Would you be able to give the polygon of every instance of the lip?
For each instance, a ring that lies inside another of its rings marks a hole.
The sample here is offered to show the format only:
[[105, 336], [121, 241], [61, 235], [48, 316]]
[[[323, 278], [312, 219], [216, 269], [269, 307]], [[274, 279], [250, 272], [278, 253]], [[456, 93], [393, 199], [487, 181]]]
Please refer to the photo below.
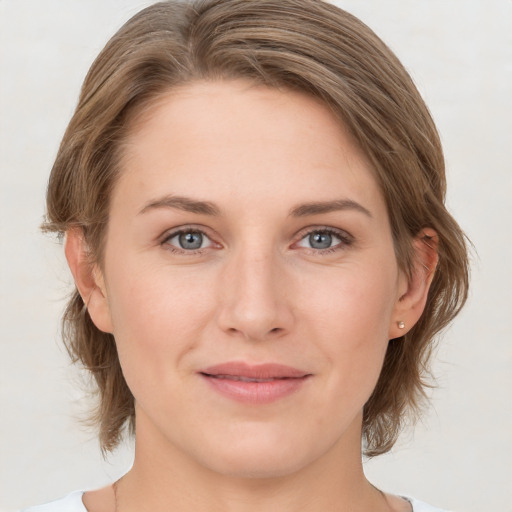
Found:
[[254, 404], [267, 404], [281, 399], [298, 391], [311, 374], [299, 369], [282, 364], [270, 363], [253, 365], [242, 362], [227, 362], [200, 370], [198, 374], [217, 392], [236, 401]]

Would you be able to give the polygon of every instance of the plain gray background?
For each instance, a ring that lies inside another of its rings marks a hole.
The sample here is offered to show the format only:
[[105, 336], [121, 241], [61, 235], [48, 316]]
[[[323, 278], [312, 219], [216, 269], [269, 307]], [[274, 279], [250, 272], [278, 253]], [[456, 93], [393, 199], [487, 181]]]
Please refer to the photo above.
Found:
[[[367, 472], [375, 484], [389, 491], [409, 494], [437, 505], [463, 512], [512, 512], [512, 338], [510, 323], [512, 302], [512, 0], [340, 0], [335, 3], [363, 19], [390, 45], [408, 68], [431, 109], [445, 144], [449, 185], [448, 206], [473, 241], [479, 254], [473, 258], [473, 285], [469, 304], [441, 341], [435, 365], [438, 387], [432, 393], [432, 404], [414, 432], [407, 430], [392, 453], [366, 464]], [[0, 451], [0, 512], [6, 512], [59, 497], [73, 490], [97, 486], [113, 480], [130, 466], [130, 447], [124, 447], [108, 462], [102, 462], [93, 431], [82, 428], [76, 419], [85, 408], [77, 371], [70, 366], [59, 339], [59, 318], [71, 282], [58, 244], [37, 231], [44, 211], [44, 193], [48, 174], [62, 134], [76, 104], [80, 84], [94, 56], [122, 23], [147, 3], [139, 0], [0, 0], [0, 142], [1, 146], [0, 229], [1, 240]]]

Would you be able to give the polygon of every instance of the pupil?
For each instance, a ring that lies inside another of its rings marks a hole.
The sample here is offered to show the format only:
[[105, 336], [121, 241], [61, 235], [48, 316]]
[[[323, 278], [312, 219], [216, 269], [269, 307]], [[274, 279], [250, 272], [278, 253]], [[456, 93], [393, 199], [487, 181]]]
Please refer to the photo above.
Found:
[[180, 246], [184, 249], [197, 249], [201, 248], [203, 240], [202, 234], [198, 232], [186, 232], [188, 233], [183, 233], [179, 235], [179, 242]]
[[317, 233], [310, 234], [309, 241], [312, 248], [321, 249], [325, 249], [330, 247], [332, 243], [332, 236], [327, 233]]

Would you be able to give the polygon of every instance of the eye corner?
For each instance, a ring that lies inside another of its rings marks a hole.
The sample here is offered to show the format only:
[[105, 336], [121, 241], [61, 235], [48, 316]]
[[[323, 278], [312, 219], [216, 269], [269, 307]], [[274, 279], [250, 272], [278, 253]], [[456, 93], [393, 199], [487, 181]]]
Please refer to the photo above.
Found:
[[184, 226], [168, 230], [160, 237], [159, 245], [168, 250], [177, 254], [188, 255], [192, 255], [201, 253], [211, 248], [221, 248], [222, 246], [213, 239], [213, 238], [204, 228], [195, 226]]
[[352, 245], [354, 241], [354, 237], [346, 231], [336, 228], [325, 226], [316, 226], [307, 228], [299, 233], [296, 241], [293, 245], [318, 254], [325, 254], [343, 250]]

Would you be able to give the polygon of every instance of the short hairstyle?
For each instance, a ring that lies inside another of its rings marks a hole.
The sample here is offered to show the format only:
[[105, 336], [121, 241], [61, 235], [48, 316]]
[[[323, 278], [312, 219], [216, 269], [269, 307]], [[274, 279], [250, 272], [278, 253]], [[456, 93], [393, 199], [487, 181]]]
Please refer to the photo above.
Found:
[[[171, 89], [194, 82], [245, 78], [269, 87], [299, 91], [321, 100], [348, 130], [370, 163], [386, 202], [398, 266], [410, 275], [414, 262], [413, 239], [427, 226], [437, 231], [439, 260], [423, 314], [415, 326], [401, 338], [390, 340], [380, 378], [363, 411], [363, 439], [368, 457], [384, 453], [393, 446], [406, 418], [414, 417], [419, 409], [429, 374], [429, 360], [436, 334], [452, 320], [466, 300], [468, 289], [468, 254], [465, 236], [444, 205], [446, 184], [443, 153], [436, 127], [413, 81], [391, 50], [363, 23], [345, 11], [320, 0], [170, 0], [154, 4], [135, 15], [110, 40], [94, 62], [85, 79], [77, 107], [65, 133], [52, 170], [47, 195], [47, 217], [43, 229], [61, 234], [73, 228], [81, 229], [90, 248], [92, 261], [102, 264], [104, 239], [109, 217], [109, 200], [119, 174], [123, 143], [133, 124], [133, 119]], [[100, 399], [94, 417], [98, 423], [100, 443], [104, 452], [115, 449], [127, 425], [134, 429], [134, 399], [124, 379], [118, 359], [114, 336], [96, 329], [76, 288], [63, 316], [63, 336], [70, 355], [93, 374]]]

